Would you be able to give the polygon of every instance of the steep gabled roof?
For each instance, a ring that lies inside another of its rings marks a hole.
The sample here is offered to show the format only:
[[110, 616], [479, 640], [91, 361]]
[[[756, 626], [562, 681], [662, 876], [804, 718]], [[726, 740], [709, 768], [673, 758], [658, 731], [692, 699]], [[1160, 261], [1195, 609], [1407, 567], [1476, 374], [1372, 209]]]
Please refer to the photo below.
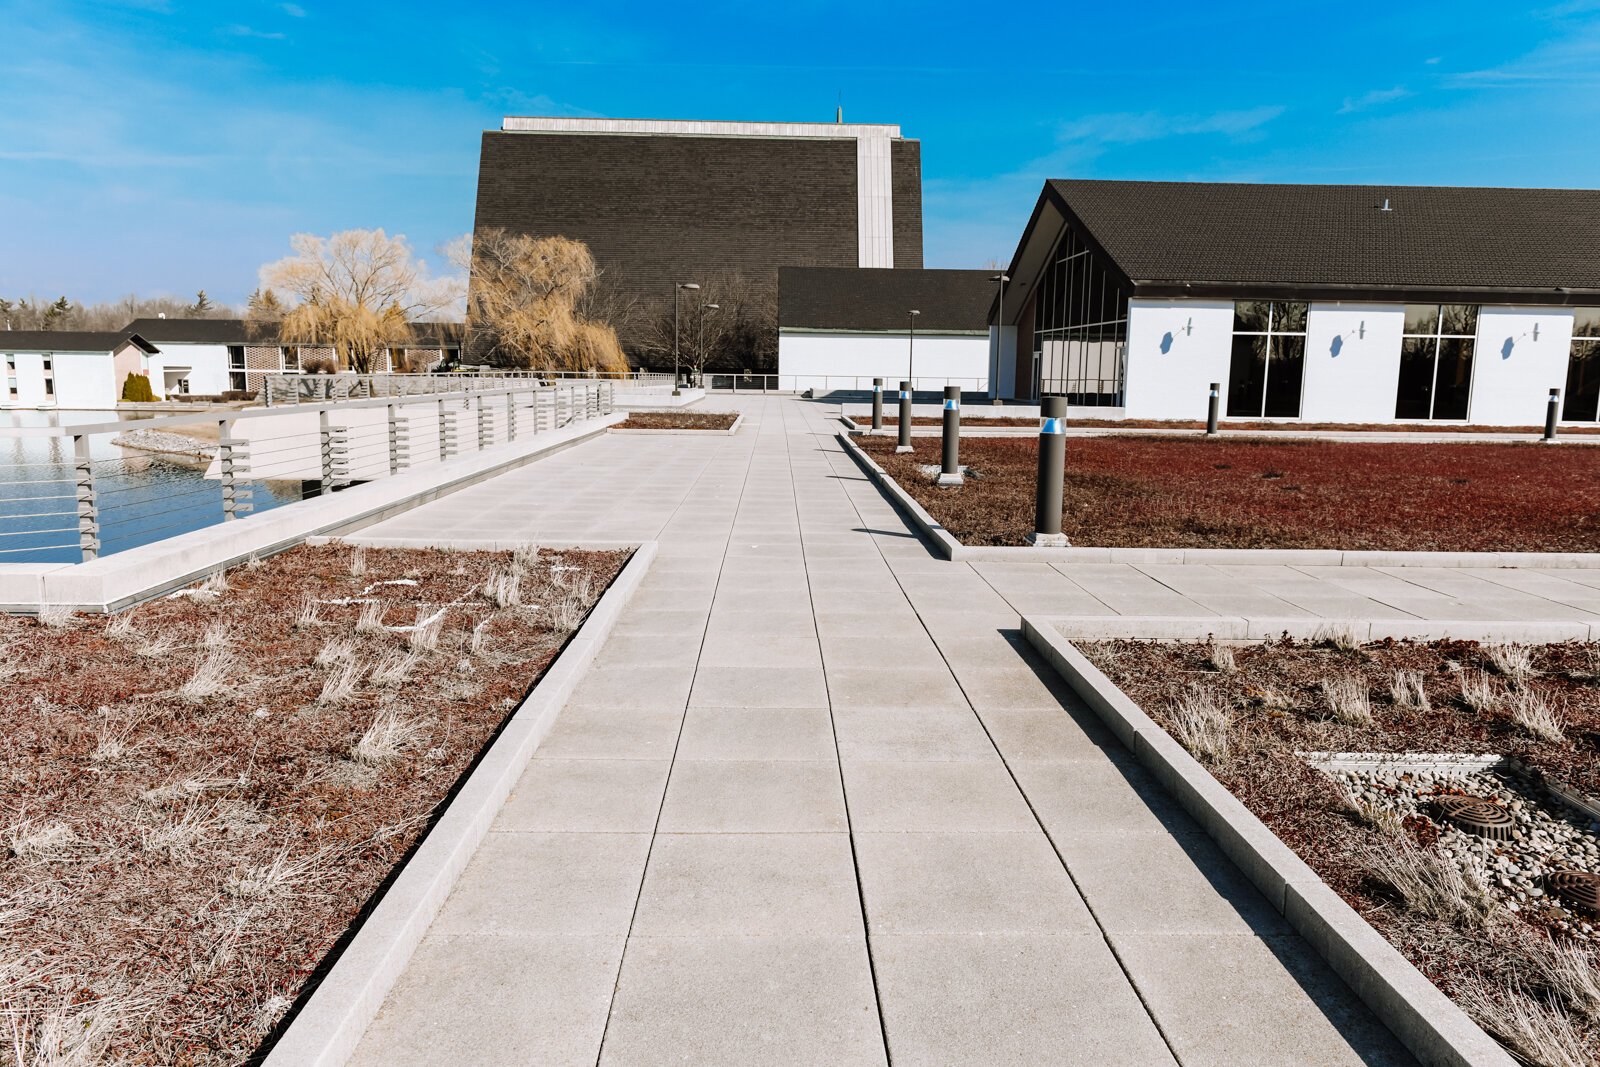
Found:
[[1014, 278], [1024, 263], [1032, 270], [1044, 252], [1026, 246], [1054, 240], [1054, 228], [1063, 217], [1096, 245], [1139, 296], [1222, 295], [1291, 291], [1322, 298], [1505, 300], [1540, 304], [1593, 303], [1600, 292], [1600, 190], [1352, 185], [1212, 183], [1052, 179], [1048, 181], [1013, 265]]
[[920, 310], [915, 327], [920, 332], [984, 332], [987, 328], [987, 311], [997, 286], [988, 279], [998, 272], [982, 270], [852, 268], [848, 267], [782, 267], [779, 272], [779, 329], [793, 329], [903, 332], [908, 328], [908, 309]]
[[111, 353], [125, 342], [135, 344], [148, 354], [160, 351], [150, 340], [138, 333], [127, 331], [0, 331], [0, 352], [44, 352]]

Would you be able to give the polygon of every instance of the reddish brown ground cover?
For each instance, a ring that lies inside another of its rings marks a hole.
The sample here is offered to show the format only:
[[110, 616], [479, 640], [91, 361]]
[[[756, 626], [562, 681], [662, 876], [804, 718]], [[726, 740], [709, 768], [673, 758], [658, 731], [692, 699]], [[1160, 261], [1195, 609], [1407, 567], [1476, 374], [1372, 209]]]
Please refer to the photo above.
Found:
[[[1038, 429], [1039, 419], [1035, 417], [1007, 417], [969, 417], [963, 420], [963, 428], [1004, 427], [1010, 428], [1025, 427]], [[933, 427], [942, 426], [942, 417], [934, 416], [913, 416], [912, 426]], [[898, 416], [884, 414], [883, 425], [887, 427], [897, 427], [899, 423]], [[870, 415], [851, 416], [858, 426], [869, 427], [871, 422]]]
[[714, 412], [670, 411], [666, 412], [635, 412], [614, 428], [628, 430], [636, 429], [657, 430], [728, 430], [738, 417], [738, 412]]
[[[1250, 432], [1320, 431], [1400, 433], [1543, 434], [1543, 426], [1523, 426], [1505, 427], [1444, 423], [1354, 424], [1344, 423], [1223, 421], [1218, 426], [1225, 431]], [[1121, 420], [1072, 418], [1069, 425], [1080, 428], [1138, 430], [1150, 429], [1205, 430], [1204, 421], [1131, 419]], [[1038, 418], [1005, 416], [996, 418], [967, 417], [963, 425], [1029, 426], [1038, 427]], [[1559, 435], [1600, 436], [1600, 425], [1561, 426]], [[940, 416], [914, 416], [913, 426], [938, 426], [943, 424]], [[850, 416], [859, 426], [870, 425], [870, 414]], [[886, 413], [883, 421], [886, 426], [898, 426], [898, 416]]]
[[[1522, 444], [1213, 440], [1121, 435], [1068, 439], [1063, 529], [1074, 545], [1116, 547], [1289, 548], [1486, 551], [1600, 551], [1600, 449]], [[962, 488], [939, 488], [918, 467], [940, 463], [939, 438], [915, 438], [913, 454], [895, 455], [893, 438], [867, 437], [857, 442], [962, 543], [976, 545], [1021, 545], [1033, 527], [1037, 460], [1037, 438], [970, 438], [961, 443], [961, 461], [975, 473]]]
[[[424, 833], [436, 809], [626, 561], [626, 552], [458, 553], [328, 547], [298, 549], [229, 573], [225, 593], [168, 598], [133, 609], [131, 620], [79, 617], [50, 626], [0, 615], [0, 775], [0, 1014], [20, 1029], [25, 1063], [235, 1064], [248, 1061], [385, 878]], [[82, 1058], [58, 1061], [47, 1054], [63, 1033]], [[195, 686], [211, 663], [216, 684]]]
[[[1495, 669], [1484, 649], [1471, 642], [1380, 642], [1356, 648], [1284, 640], [1233, 649], [1233, 669], [1218, 669], [1207, 645], [1120, 641], [1081, 644], [1085, 653], [1157, 722], [1173, 731], [1178, 704], [1191, 692], [1212, 696], [1232, 714], [1231, 744], [1225, 758], [1200, 757], [1209, 771], [1445, 992], [1454, 995], [1478, 978], [1542, 993], [1533, 965], [1539, 944], [1549, 944], [1550, 924], [1572, 918], [1536, 900], [1482, 929], [1464, 929], [1443, 919], [1420, 916], [1399, 905], [1387, 886], [1376, 880], [1368, 858], [1385, 843], [1384, 830], [1363, 819], [1333, 780], [1296, 754], [1303, 752], [1447, 752], [1512, 754], [1555, 780], [1594, 795], [1600, 791], [1600, 645], [1577, 643], [1529, 647], [1534, 672], [1523, 685], [1548, 699], [1565, 721], [1566, 741], [1541, 741], [1513, 722], [1510, 705], [1518, 687]], [[1358, 726], [1334, 720], [1320, 682], [1347, 676], [1370, 693], [1373, 723]], [[1389, 695], [1397, 670], [1421, 674], [1429, 707], [1401, 707]], [[1496, 707], [1473, 712], [1462, 701], [1462, 674], [1475, 681], [1487, 680], [1498, 696]], [[1401, 831], [1425, 848], [1437, 841], [1438, 829], [1427, 822], [1407, 821]], [[1574, 944], [1598, 967], [1593, 941]]]

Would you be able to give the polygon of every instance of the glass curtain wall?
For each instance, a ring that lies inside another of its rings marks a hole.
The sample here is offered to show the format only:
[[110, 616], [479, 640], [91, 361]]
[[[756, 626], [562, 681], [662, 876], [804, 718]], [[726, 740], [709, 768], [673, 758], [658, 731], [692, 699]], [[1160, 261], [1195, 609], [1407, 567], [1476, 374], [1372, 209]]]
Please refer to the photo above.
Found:
[[1123, 407], [1129, 294], [1095, 257], [1083, 240], [1068, 226], [1036, 288], [1034, 343], [1040, 394], [1065, 395], [1071, 405]]
[[1563, 419], [1571, 421], [1597, 421], [1600, 417], [1600, 308], [1576, 308], [1566, 386], [1563, 396]]
[[1476, 331], [1479, 308], [1472, 305], [1406, 305], [1395, 419], [1464, 420], [1468, 417]]
[[1302, 303], [1255, 301], [1236, 302], [1227, 404], [1227, 416], [1253, 418], [1298, 418], [1300, 414], [1305, 355], [1308, 304]]

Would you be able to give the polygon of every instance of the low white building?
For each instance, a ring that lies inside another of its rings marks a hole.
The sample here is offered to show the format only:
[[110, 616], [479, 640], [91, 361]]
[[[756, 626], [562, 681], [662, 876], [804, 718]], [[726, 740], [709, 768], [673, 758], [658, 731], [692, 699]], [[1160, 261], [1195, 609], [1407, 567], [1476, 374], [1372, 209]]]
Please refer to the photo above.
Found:
[[113, 406], [120, 393], [120, 381], [131, 369], [136, 369], [160, 350], [140, 335], [128, 332], [20, 331], [0, 331], [0, 357], [4, 362], [4, 379], [0, 393], [0, 408], [106, 409]]
[[1449, 422], [1507, 426], [1541, 425], [1552, 389], [1560, 389], [1563, 421], [1593, 423], [1600, 417], [1600, 263], [1592, 239], [1600, 229], [1600, 191], [1051, 180], [1047, 182], [1010, 267], [1002, 316], [998, 300], [988, 317], [1001, 342], [995, 395], [1020, 399], [1064, 393], [1074, 415], [1189, 421], [1204, 418], [1211, 383], [1220, 383], [1225, 418], [1354, 423]]
[[916, 390], [937, 392], [947, 385], [959, 385], [965, 392], [986, 393], [990, 390], [990, 344], [987, 314], [996, 289], [992, 271], [808, 267], [785, 267], [779, 271], [779, 328], [778, 389], [818, 393], [870, 392], [874, 377], [881, 377], [889, 389], [911, 376]]

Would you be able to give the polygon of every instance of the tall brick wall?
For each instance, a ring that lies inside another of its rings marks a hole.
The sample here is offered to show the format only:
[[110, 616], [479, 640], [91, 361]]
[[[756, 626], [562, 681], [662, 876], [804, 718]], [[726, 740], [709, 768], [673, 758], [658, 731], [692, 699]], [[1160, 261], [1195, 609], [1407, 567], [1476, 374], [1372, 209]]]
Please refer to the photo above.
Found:
[[[604, 283], [638, 308], [624, 342], [635, 348], [643, 325], [670, 308], [674, 283], [739, 272], [775, 296], [778, 267], [787, 265], [854, 266], [858, 261], [856, 147], [852, 139], [491, 133], [483, 135], [475, 227], [502, 227], [510, 232], [573, 237], [588, 243], [604, 273]], [[896, 266], [921, 265], [920, 175], [915, 142], [898, 142], [893, 147]]]

